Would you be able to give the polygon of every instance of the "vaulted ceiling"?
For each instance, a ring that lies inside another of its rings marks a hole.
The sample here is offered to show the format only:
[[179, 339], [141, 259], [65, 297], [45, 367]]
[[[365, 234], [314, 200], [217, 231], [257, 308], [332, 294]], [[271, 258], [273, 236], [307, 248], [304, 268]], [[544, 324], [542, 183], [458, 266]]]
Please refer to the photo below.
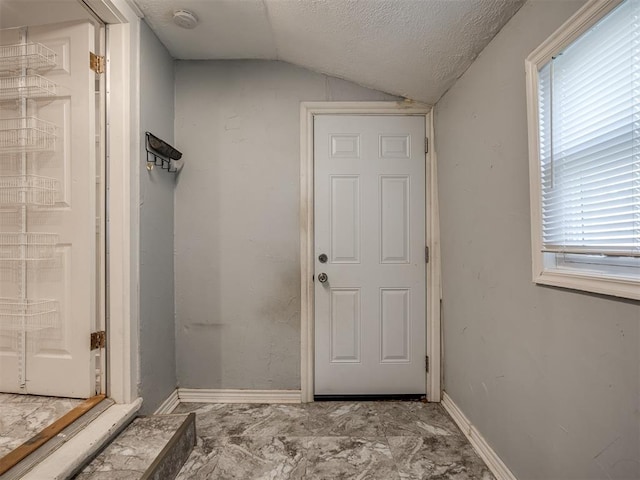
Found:
[[[134, 0], [145, 16], [147, 22], [172, 55], [178, 59], [262, 59], [281, 60], [393, 94], [434, 104], [468, 67], [478, 54], [522, 5], [525, 0]], [[198, 27], [190, 30], [175, 25], [172, 20], [175, 9], [185, 9], [194, 12], [199, 19]]]
[[[526, 0], [133, 0], [141, 9], [147, 22], [176, 59], [266, 59], [286, 61], [322, 73], [342, 78], [388, 93], [434, 104], [468, 67], [477, 55]], [[87, 16], [76, 0], [0, 0], [0, 28], [18, 25], [68, 20], [78, 14]], [[184, 8], [195, 13], [200, 21], [195, 30], [184, 29], [172, 23], [173, 11]], [[34, 9], [47, 15], [34, 20]], [[45, 3], [47, 8], [36, 9]]]

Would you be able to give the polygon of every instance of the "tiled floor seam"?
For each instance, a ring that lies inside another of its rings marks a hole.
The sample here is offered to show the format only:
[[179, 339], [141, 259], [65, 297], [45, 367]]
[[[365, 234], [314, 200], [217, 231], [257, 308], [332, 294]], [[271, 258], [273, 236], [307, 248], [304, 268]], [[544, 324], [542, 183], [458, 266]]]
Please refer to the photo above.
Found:
[[402, 476], [401, 472], [400, 467], [397, 460], [395, 455], [393, 454], [393, 450], [389, 442], [388, 436], [388, 432], [386, 427], [380, 418], [379, 419], [379, 420], [382, 425], [385, 441], [389, 450], [391, 457], [396, 468], [397, 473], [398, 477], [398, 480], [402, 480]]
[[387, 437], [385, 435], [385, 439], [387, 443], [390, 453], [398, 475], [398, 479], [401, 480], [404, 478], [402, 474], [402, 471], [397, 458], [394, 454], [390, 444]]

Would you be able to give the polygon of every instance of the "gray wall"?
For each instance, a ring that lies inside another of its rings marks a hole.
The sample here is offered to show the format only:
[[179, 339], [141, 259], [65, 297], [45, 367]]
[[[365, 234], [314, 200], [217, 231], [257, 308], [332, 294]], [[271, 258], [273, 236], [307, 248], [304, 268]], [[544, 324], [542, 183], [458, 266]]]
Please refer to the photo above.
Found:
[[442, 240], [445, 389], [520, 480], [531, 479], [559, 480], [574, 479], [640, 479], [640, 426], [638, 414], [640, 403], [640, 303], [533, 285], [531, 279], [531, 257], [524, 58], [581, 6], [582, 2], [568, 1], [530, 1], [520, 10], [437, 105], [436, 124]]
[[[150, 172], [146, 168], [146, 154], [143, 141], [140, 163], [140, 378], [139, 393], [144, 399], [142, 413], [152, 413], [176, 387], [174, 304], [174, 203], [175, 175], [157, 167]], [[141, 119], [141, 137], [144, 141], [144, 132], [148, 131], [174, 145], [174, 71], [172, 58], [147, 25], [141, 21], [141, 53], [140, 65], [141, 87], [140, 97]]]
[[180, 176], [176, 194], [176, 264], [177, 372], [180, 386], [190, 388], [294, 389], [300, 388], [299, 171], [300, 102], [315, 100], [394, 100], [390, 96], [281, 62], [253, 61], [177, 61], [176, 66], [176, 142], [184, 149], [185, 167]]

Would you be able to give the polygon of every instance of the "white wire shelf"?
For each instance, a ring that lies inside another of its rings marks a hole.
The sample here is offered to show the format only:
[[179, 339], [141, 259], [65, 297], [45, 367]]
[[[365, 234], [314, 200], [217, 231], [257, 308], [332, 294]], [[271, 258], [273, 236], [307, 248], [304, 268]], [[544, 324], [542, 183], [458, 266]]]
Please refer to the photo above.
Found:
[[11, 332], [20, 331], [34, 331], [57, 327], [58, 315], [58, 306], [56, 300], [37, 300], [4, 298], [0, 298], [0, 331], [7, 331]]
[[33, 261], [50, 259], [54, 257], [55, 253], [55, 248], [59, 241], [59, 234], [45, 233], [0, 233], [0, 261]]
[[36, 206], [50, 206], [55, 204], [57, 189], [57, 180], [53, 178], [34, 175], [18, 175], [14, 176], [0, 176], [0, 205], [5, 207], [29, 205]]
[[57, 64], [57, 54], [52, 50], [42, 44], [33, 42], [23, 44], [17, 44], [0, 46], [0, 72], [16, 72], [23, 68], [38, 70], [44, 70], [52, 68]]
[[55, 150], [56, 130], [56, 126], [49, 122], [33, 117], [19, 117], [8, 119], [0, 119], [0, 154], [5, 154], [27, 152], [49, 151]]
[[0, 77], [0, 101], [17, 100], [23, 98], [28, 98], [32, 99], [54, 97], [57, 91], [57, 85], [52, 81], [40, 75], [32, 74], [33, 75], [19, 76]]

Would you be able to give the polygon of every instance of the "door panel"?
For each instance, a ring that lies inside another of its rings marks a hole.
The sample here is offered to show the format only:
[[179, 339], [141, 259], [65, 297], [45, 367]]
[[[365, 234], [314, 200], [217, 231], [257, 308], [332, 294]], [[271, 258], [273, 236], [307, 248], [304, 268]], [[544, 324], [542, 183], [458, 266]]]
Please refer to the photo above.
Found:
[[332, 363], [351, 363], [361, 361], [360, 350], [361, 341], [360, 328], [360, 289], [340, 289], [336, 288], [331, 290], [330, 296], [330, 316], [331, 314], [330, 323], [331, 332], [330, 343], [330, 357]]
[[[56, 66], [40, 73], [56, 85], [56, 95], [39, 100], [27, 99], [26, 114], [55, 126], [55, 143], [44, 152], [23, 154], [21, 162], [28, 174], [52, 180], [55, 184], [54, 198], [50, 205], [17, 207], [23, 214], [2, 213], [2, 232], [23, 224], [26, 232], [43, 232], [57, 237], [52, 254], [27, 263], [24, 277], [1, 282], [2, 296], [13, 295], [11, 283], [23, 282], [22, 295], [32, 301], [45, 299], [55, 306], [51, 323], [44, 328], [29, 330], [24, 334], [0, 330], [4, 342], [19, 344], [21, 335], [27, 339], [23, 346], [11, 352], [5, 349], [0, 356], [0, 391], [85, 398], [92, 395], [95, 382], [94, 356], [89, 353], [89, 336], [95, 325], [96, 279], [96, 129], [95, 74], [89, 67], [89, 52], [93, 50], [95, 41], [94, 25], [87, 22], [73, 22], [64, 24], [46, 25], [28, 28], [27, 41], [41, 43], [57, 54]], [[16, 115], [3, 109], [2, 116]]]
[[397, 176], [381, 175], [379, 192], [381, 225], [380, 229], [381, 263], [409, 263], [409, 243], [410, 239], [409, 218], [409, 191], [410, 177], [405, 175]]
[[331, 221], [331, 241], [330, 250], [333, 263], [360, 263], [360, 196], [359, 177], [354, 175], [343, 176], [331, 176], [331, 209], [330, 213]]
[[60, 238], [58, 247], [60, 262], [57, 281], [51, 282], [50, 290], [41, 287], [41, 295], [47, 296], [51, 294], [60, 299], [60, 329], [51, 329], [43, 332], [43, 337], [27, 357], [27, 388], [29, 393], [78, 397], [87, 397], [93, 394], [92, 372], [95, 372], [88, 340], [95, 323], [95, 251], [96, 247], [95, 226], [96, 199], [95, 140], [95, 73], [88, 68], [88, 53], [94, 50], [95, 34], [93, 25], [87, 22], [69, 24], [37, 26], [29, 29], [29, 39], [45, 44], [59, 53], [62, 67], [47, 73], [47, 77], [59, 84], [60, 93], [55, 101], [39, 110], [41, 116], [59, 126], [60, 137], [54, 157], [41, 170], [43, 174], [58, 179], [60, 190], [55, 207], [33, 217], [45, 231], [58, 233]]
[[[385, 394], [424, 394], [426, 390], [425, 354], [426, 350], [425, 194], [425, 116], [391, 116], [319, 115], [314, 118], [315, 292], [315, 395]], [[325, 272], [329, 279], [322, 284], [317, 276]], [[320, 254], [328, 255], [326, 264], [319, 261]]]
[[385, 363], [410, 362], [410, 349], [411, 327], [409, 311], [410, 299], [410, 293], [409, 289], [398, 288], [394, 289], [384, 288], [380, 290], [381, 296], [380, 308], [381, 330], [381, 350], [380, 362]]

